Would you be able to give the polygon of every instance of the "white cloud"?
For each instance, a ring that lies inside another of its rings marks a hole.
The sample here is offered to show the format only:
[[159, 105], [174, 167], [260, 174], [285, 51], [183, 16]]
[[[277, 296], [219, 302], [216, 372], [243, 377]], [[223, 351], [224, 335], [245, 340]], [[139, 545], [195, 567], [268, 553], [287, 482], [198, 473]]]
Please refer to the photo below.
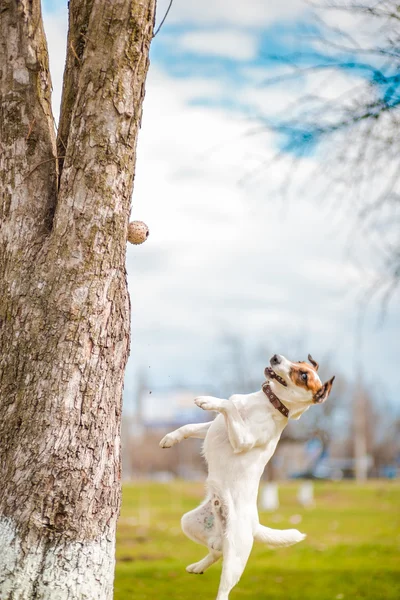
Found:
[[[283, 2], [278, 0], [243, 0], [239, 1], [225, 0], [175, 0], [168, 16], [168, 22], [189, 23], [199, 25], [233, 24], [242, 27], [264, 27], [276, 21], [284, 19], [294, 19], [308, 8], [304, 0], [287, 0]], [[158, 6], [158, 19], [162, 19], [169, 2], [166, 0], [161, 0]]]
[[254, 35], [233, 29], [220, 29], [209, 31], [204, 30], [188, 32], [179, 37], [178, 43], [182, 50], [197, 53], [204, 55], [210, 55], [228, 58], [232, 60], [252, 60], [257, 54], [257, 39]]
[[299, 110], [304, 109], [304, 105], [301, 101], [305, 95], [312, 96], [326, 100], [332, 100], [338, 98], [338, 107], [354, 101], [354, 96], [349, 93], [366, 80], [364, 80], [353, 73], [336, 70], [323, 70], [291, 79], [282, 80], [279, 84], [269, 85], [265, 84], [271, 76], [267, 68], [259, 69], [243, 68], [242, 73], [249, 83], [241, 87], [238, 93], [238, 100], [243, 102], [247, 101], [255, 108], [258, 114], [269, 116], [278, 114], [282, 115], [290, 109], [290, 114], [293, 118], [297, 105]]

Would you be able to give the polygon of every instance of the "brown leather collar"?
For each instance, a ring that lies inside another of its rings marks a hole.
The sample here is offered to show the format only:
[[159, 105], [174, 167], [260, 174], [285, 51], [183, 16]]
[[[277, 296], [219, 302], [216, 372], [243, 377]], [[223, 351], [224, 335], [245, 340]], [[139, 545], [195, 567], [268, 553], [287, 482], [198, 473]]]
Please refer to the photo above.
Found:
[[281, 414], [287, 418], [289, 418], [289, 410], [273, 392], [270, 386], [269, 380], [262, 385], [262, 390], [266, 395], [271, 403]]

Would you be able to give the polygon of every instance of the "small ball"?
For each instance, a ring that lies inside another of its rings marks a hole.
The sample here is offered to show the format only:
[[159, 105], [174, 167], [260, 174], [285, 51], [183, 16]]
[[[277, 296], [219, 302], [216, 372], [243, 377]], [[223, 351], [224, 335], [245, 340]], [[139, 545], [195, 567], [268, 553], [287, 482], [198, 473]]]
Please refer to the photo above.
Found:
[[144, 222], [140, 221], [133, 221], [129, 223], [128, 230], [128, 238], [127, 238], [129, 242], [136, 245], [141, 244], [146, 241], [146, 240], [149, 235], [149, 230], [147, 226]]

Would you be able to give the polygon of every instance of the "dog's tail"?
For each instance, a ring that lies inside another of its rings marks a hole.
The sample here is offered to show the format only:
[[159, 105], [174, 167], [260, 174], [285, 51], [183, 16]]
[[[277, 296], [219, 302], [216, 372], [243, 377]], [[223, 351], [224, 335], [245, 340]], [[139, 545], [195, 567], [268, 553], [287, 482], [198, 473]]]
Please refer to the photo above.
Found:
[[254, 539], [264, 543], [272, 548], [289, 546], [299, 542], [305, 539], [306, 535], [295, 529], [278, 530], [266, 527], [259, 524], [254, 535]]

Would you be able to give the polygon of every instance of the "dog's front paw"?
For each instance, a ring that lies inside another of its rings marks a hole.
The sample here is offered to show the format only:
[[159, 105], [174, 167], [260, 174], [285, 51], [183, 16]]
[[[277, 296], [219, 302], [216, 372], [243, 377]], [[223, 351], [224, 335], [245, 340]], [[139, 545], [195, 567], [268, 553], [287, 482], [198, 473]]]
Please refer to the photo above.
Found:
[[160, 448], [169, 448], [171, 447], [180, 441], [174, 433], [169, 433], [163, 437], [159, 443]]
[[213, 411], [220, 411], [222, 407], [222, 404], [215, 399], [206, 396], [202, 396], [195, 399], [194, 402], [196, 405], [204, 410]]

